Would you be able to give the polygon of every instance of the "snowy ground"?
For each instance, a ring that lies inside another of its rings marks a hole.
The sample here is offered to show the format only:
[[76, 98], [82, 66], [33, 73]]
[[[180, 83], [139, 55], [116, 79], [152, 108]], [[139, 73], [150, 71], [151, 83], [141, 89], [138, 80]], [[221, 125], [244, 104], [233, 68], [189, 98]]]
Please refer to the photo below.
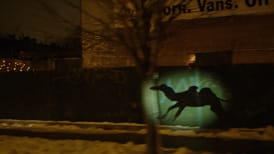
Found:
[[[9, 136], [0, 136], [0, 153], [3, 154], [143, 154], [145, 151], [145, 144], [135, 144], [130, 142], [123, 144], [112, 142], [93, 141], [79, 140], [52, 140], [40, 138], [19, 137]], [[164, 153], [169, 154], [211, 154], [208, 152], [195, 152], [189, 149], [182, 147], [178, 148], [168, 149], [167, 148], [163, 149]]]
[[[235, 153], [235, 149], [240, 151], [253, 150], [251, 146], [259, 145], [259, 151], [255, 151], [253, 152], [268, 153], [274, 152], [274, 126], [268, 126], [261, 128], [256, 128], [252, 129], [246, 128], [233, 128], [226, 130], [217, 130], [201, 129], [196, 127], [170, 126], [160, 126], [159, 128], [160, 132], [163, 136], [164, 141], [170, 145], [176, 142], [181, 143], [176, 146], [171, 147], [166, 145], [163, 149], [165, 153], [186, 154], [196, 154], [201, 153], [206, 154], [219, 153], [221, 152], [211, 151], [217, 146], [222, 153], [230, 154]], [[21, 136], [11, 136], [0, 132], [0, 154], [42, 154], [46, 153], [55, 154], [83, 154], [87, 153], [98, 154], [117, 154], [138, 154], [144, 153], [145, 149], [144, 143], [137, 143], [133, 141], [119, 142], [120, 143], [114, 141], [108, 142], [104, 140], [89, 140], [78, 138], [71, 139], [65, 138], [59, 138], [57, 139]], [[75, 134], [80, 134], [93, 137], [97, 135], [119, 137], [127, 136], [129, 133], [133, 136], [144, 136], [146, 132], [145, 125], [141, 124], [128, 123], [92, 122], [44, 121], [32, 121], [10, 120], [0, 120], [0, 130], [17, 130], [34, 132], [65, 133], [69, 136]], [[227, 150], [220, 150], [220, 148], [234, 148], [234, 152], [223, 152]], [[239, 152], [245, 154], [248, 152]], [[262, 152], [265, 148], [269, 148]]]
[[[28, 130], [40, 132], [63, 132], [74, 133], [74, 132], [86, 134], [108, 134], [127, 133], [146, 134], [146, 128], [144, 124], [130, 123], [123, 123], [101, 122], [80, 122], [58, 121], [44, 121], [24, 120], [26, 121], [18, 120], [0, 120], [0, 129], [11, 129]], [[261, 128], [252, 128], [254, 129], [246, 128], [232, 128], [225, 130], [201, 129], [197, 127], [175, 126], [159, 126], [160, 133], [164, 135], [174, 136], [197, 137], [215, 138], [230, 139], [238, 139], [255, 140], [270, 141], [274, 141], [274, 126], [268, 126]]]

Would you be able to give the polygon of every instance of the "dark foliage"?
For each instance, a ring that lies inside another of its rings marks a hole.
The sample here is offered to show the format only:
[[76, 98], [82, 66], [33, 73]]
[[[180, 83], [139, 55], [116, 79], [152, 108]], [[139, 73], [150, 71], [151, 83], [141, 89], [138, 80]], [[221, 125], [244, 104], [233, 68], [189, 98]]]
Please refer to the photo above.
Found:
[[33, 38], [26, 36], [7, 35], [5, 36], [0, 36], [0, 56], [6, 58], [12, 58], [29, 59], [35, 57], [45, 58], [52, 57], [73, 56], [80, 56], [81, 54], [81, 40], [68, 40], [64, 43], [48, 43], [48, 44], [40, 42], [37, 40]]

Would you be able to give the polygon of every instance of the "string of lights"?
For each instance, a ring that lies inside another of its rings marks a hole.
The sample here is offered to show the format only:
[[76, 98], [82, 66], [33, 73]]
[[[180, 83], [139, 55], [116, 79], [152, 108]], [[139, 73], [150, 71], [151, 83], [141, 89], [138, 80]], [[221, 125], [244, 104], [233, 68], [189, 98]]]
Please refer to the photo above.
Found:
[[22, 61], [11, 59], [3, 59], [1, 60], [0, 61], [0, 72], [27, 72], [31, 71], [31, 66], [28, 64]]

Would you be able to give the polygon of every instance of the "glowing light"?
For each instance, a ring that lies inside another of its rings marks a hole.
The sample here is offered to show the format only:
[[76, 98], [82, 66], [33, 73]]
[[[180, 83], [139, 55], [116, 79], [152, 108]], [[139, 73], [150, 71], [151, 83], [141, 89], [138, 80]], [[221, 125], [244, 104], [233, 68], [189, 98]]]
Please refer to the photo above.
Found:
[[[165, 73], [161, 75], [158, 81], [157, 85], [165, 84], [173, 88], [175, 92], [181, 92], [186, 91], [189, 87], [194, 85], [198, 87], [198, 91], [201, 89], [206, 87], [211, 89], [214, 94], [220, 98], [225, 99], [229, 99], [229, 94], [225, 88], [224, 84], [213, 74], [205, 72], [200, 70], [181, 69], [179, 70]], [[171, 124], [191, 126], [202, 126], [200, 127], [208, 126], [218, 119], [214, 112], [210, 110], [210, 106], [206, 105], [207, 106], [195, 107], [185, 107], [178, 118], [174, 122], [173, 120], [178, 108], [172, 110], [168, 113], [166, 117], [161, 120], [161, 124]], [[151, 111], [154, 116], [165, 113], [168, 108], [176, 103], [169, 100], [162, 92], [158, 91], [154, 91], [158, 96], [150, 92], [146, 97], [155, 97], [154, 99], [158, 98], [159, 104], [159, 108], [158, 113]], [[226, 108], [227, 106], [227, 102], [221, 102], [223, 107]], [[153, 103], [157, 104], [157, 102], [153, 101]]]
[[0, 61], [0, 72], [19, 72], [17, 71], [22, 72], [26, 72], [31, 70], [31, 67], [26, 64], [22, 62], [18, 62], [17, 60], [11, 59], [9, 60], [4, 60]]
[[194, 54], [190, 54], [189, 57], [188, 62], [186, 63], [191, 64], [195, 63], [196, 59], [196, 55]]

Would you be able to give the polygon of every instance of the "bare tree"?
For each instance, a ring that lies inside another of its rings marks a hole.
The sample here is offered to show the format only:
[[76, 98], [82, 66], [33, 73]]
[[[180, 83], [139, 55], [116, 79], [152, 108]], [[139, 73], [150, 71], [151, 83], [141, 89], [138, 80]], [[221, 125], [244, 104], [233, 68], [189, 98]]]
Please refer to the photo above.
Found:
[[[168, 33], [168, 28], [170, 25], [177, 17], [180, 13], [180, 11], [167, 15], [163, 12], [166, 7], [171, 5], [180, 7], [182, 4], [186, 5], [187, 1], [180, 0], [176, 1], [156, 0], [116, 0], [108, 1], [93, 1], [99, 6], [103, 6], [104, 10], [104, 17], [101, 18], [92, 14], [90, 14], [88, 10], [83, 10], [86, 17], [88, 17], [95, 22], [93, 24], [101, 28], [92, 31], [89, 29], [84, 27], [83, 32], [90, 36], [94, 36], [93, 38], [101, 39], [107, 42], [112, 44], [118, 48], [124, 50], [133, 59], [138, 73], [142, 81], [152, 80], [155, 71], [158, 55], [160, 51], [161, 45], [167, 39]], [[160, 136], [157, 131], [156, 121], [148, 117], [146, 113], [144, 114], [147, 125], [147, 153], [154, 154], [161, 153], [160, 147], [161, 145], [161, 141]]]
[[[93, 13], [88, 9], [93, 9], [77, 5], [71, 0], [62, 0], [68, 5], [81, 11], [83, 16], [89, 18], [91, 22], [85, 26], [81, 27], [83, 39], [83, 48], [92, 48], [92, 50], [109, 50], [113, 51], [122, 50], [131, 57], [135, 65], [140, 78], [143, 82], [151, 80], [155, 72], [156, 65], [161, 46], [169, 35], [168, 28], [173, 21], [180, 15], [180, 8], [182, 5], [186, 5], [192, 1], [190, 0], [111, 0], [85, 0], [88, 1], [92, 1], [93, 4], [103, 9], [99, 14]], [[156, 121], [147, 117], [145, 112], [145, 118], [148, 128], [147, 143], [148, 145], [147, 152], [151, 154], [161, 153], [159, 136], [157, 130]], [[166, 7], [171, 6], [177, 6], [178, 10], [167, 15], [164, 11]], [[60, 15], [44, 3], [42, 4], [50, 11], [53, 16], [61, 17]], [[63, 18], [62, 22], [70, 25], [69, 21]]]
[[94, 23], [93, 27], [100, 27], [100, 28], [93, 30], [84, 27], [82, 32], [88, 35], [93, 36], [101, 39], [107, 42], [112, 44], [120, 49], [124, 50], [134, 61], [138, 73], [142, 79], [152, 76], [155, 71], [155, 67], [158, 55], [160, 50], [161, 44], [166, 40], [168, 35], [167, 31], [170, 24], [176, 19], [180, 12], [178, 8], [178, 13], [175, 13], [167, 15], [163, 13], [165, 8], [170, 5], [178, 4], [185, 3], [190, 3], [185, 0], [170, 1], [162, 0], [106, 0], [104, 1], [93, 1], [98, 6], [103, 6], [104, 10], [104, 15], [100, 16], [96, 16], [92, 14], [87, 10], [82, 9], [84, 15], [90, 18]]

